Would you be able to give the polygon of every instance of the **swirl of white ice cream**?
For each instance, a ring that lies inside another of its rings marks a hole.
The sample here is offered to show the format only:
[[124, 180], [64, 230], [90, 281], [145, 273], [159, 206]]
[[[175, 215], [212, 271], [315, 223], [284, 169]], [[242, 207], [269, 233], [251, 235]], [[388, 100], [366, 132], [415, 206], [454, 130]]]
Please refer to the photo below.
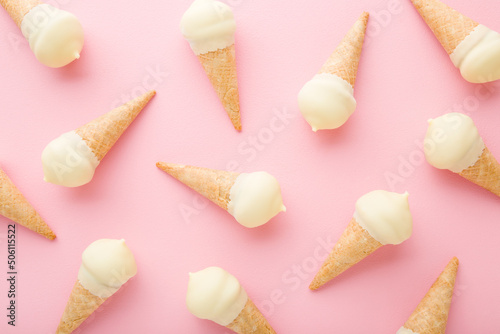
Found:
[[230, 191], [230, 200], [228, 204], [228, 212], [242, 225], [249, 228], [257, 227], [266, 223], [280, 212], [287, 210], [283, 204], [280, 186], [278, 182], [273, 176], [266, 172], [256, 172], [252, 173], [241, 173], [236, 179]]
[[424, 143], [424, 151], [427, 161], [433, 166], [439, 169], [448, 169], [456, 173], [458, 173], [475, 164], [484, 151], [485, 147], [484, 143], [480, 135], [471, 118], [461, 113], [450, 113], [429, 121], [429, 124]]
[[248, 297], [244, 289], [236, 278], [226, 271], [218, 267], [209, 267], [198, 272], [189, 274], [189, 280], [186, 301], [187, 306], [190, 312], [198, 318], [211, 320], [223, 326], [227, 326], [234, 321], [243, 309], [248, 300]]
[[346, 81], [335, 75], [327, 73], [317, 74], [311, 81], [306, 83], [299, 93], [298, 97], [299, 109], [306, 120], [312, 127], [313, 131], [324, 129], [335, 129], [343, 125], [353, 113], [356, 107], [356, 101], [353, 95], [353, 87]]
[[397, 332], [396, 334], [420, 334], [415, 332], [414, 332], [411, 330], [404, 327], [401, 327]]
[[494, 81], [500, 79], [500, 34], [490, 29], [483, 25], [478, 25], [456, 48], [450, 57], [455, 66], [460, 69], [462, 76], [468, 81], [472, 83], [484, 83]]
[[137, 271], [136, 263], [132, 253], [125, 243], [125, 240], [101, 239], [94, 242], [86, 248], [82, 255], [82, 261], [78, 275], [78, 279], [82, 286], [94, 295], [103, 298], [107, 298], [113, 294], [132, 277], [136, 275]]
[[409, 193], [399, 194], [382, 190], [377, 190], [366, 194], [357, 200], [355, 207], [355, 212], [353, 216], [358, 224], [368, 231], [371, 236], [382, 244], [399, 244], [408, 239], [412, 233], [412, 216], [409, 209], [408, 199]]
[[236, 28], [233, 12], [229, 6], [221, 2], [212, 0], [195, 0], [183, 16], [181, 20], [181, 29], [182, 33], [189, 43], [194, 53], [198, 55], [203, 54], [220, 49], [224, 49], [234, 44], [234, 35]]
[[84, 34], [82, 26], [76, 16], [66, 11], [54, 7], [48, 4], [40, 4], [27, 13], [22, 21], [21, 28], [23, 34], [28, 41], [30, 46], [36, 57], [41, 63], [47, 66], [55, 68], [64, 66], [79, 58], [84, 42]]
[[44, 175], [44, 180], [51, 183], [68, 187], [77, 187], [90, 182], [93, 177], [95, 170], [99, 163], [98, 159], [85, 142], [75, 131], [71, 131], [62, 135], [49, 143], [42, 153], [42, 160]]

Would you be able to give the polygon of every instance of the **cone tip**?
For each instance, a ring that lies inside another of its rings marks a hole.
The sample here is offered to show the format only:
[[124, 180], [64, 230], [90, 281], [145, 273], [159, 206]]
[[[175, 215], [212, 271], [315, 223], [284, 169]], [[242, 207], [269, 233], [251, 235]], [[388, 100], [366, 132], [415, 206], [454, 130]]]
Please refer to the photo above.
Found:
[[369, 12], [364, 11], [361, 15], [359, 19], [357, 20], [361, 22], [362, 22], [364, 26], [366, 26], [368, 22], [370, 14], [369, 13]]
[[321, 286], [319, 285], [314, 281], [309, 285], [309, 289], [312, 291], [315, 291]]
[[234, 128], [238, 131], [241, 131], [242, 129], [241, 123], [235, 124], [234, 122], [233, 124]]
[[143, 99], [147, 100], [148, 103], [156, 94], [156, 91], [154, 90], [152, 90], [147, 92], [143, 95], [142, 95], [141, 99]]
[[131, 100], [127, 103], [144, 104], [145, 105], [141, 106], [141, 110], [145, 107], [156, 94], [156, 91], [154, 90], [150, 90], [141, 95], [136, 96]]
[[168, 173], [173, 170], [176, 169], [180, 168], [185, 167], [185, 165], [177, 164], [162, 162], [157, 162], [156, 166], [160, 169]]
[[168, 168], [168, 164], [164, 162], [157, 162], [156, 164], [157, 168], [161, 169], [163, 171], [167, 172]]

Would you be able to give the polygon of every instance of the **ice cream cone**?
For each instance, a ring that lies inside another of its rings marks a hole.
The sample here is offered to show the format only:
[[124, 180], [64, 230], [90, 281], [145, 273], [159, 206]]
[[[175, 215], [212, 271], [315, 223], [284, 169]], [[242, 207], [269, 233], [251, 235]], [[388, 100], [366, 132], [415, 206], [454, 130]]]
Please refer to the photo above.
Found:
[[0, 167], [0, 214], [15, 222], [20, 224], [51, 240], [57, 237], [50, 228], [21, 193], [8, 177], [4, 171]]
[[485, 148], [482, 154], [474, 165], [464, 170], [458, 174], [472, 182], [482, 187], [499, 196], [500, 196], [500, 165], [496, 159], [491, 153], [488, 148]]
[[136, 275], [137, 271], [137, 267], [134, 256], [125, 243], [125, 239], [99, 239], [90, 244], [84, 251], [81, 257], [82, 260], [78, 274], [78, 278], [73, 288], [56, 332], [58, 334], [68, 334], [74, 331], [102, 304], [122, 287], [128, 280]]
[[404, 325], [405, 328], [419, 334], [443, 334], [445, 333], [450, 306], [454, 288], [459, 261], [455, 256], [448, 264], [444, 270], [435, 282]]
[[239, 174], [239, 173], [211, 169], [199, 167], [158, 162], [156, 166], [170, 175], [207, 198], [225, 210], [228, 211], [228, 204], [230, 200], [230, 190]]
[[63, 314], [59, 325], [55, 334], [67, 334], [71, 333], [81, 325], [107, 298], [101, 298], [92, 294], [82, 286], [78, 280], [77, 281], [74, 286]]
[[347, 34], [324, 65], [319, 72], [319, 74], [326, 73], [336, 75], [349, 83], [354, 87], [356, 79], [359, 63], [369, 16], [369, 13], [364, 12]]
[[382, 246], [380, 242], [376, 240], [353, 218], [344, 232], [315, 277], [309, 287], [312, 290], [316, 290], [369, 255]]
[[5, 8], [9, 15], [15, 22], [20, 29], [23, 20], [25, 16], [30, 10], [39, 5], [43, 3], [38, 0], [0, 0], [0, 5]]
[[268, 322], [258, 309], [250, 299], [248, 299], [247, 303], [235, 320], [225, 327], [237, 333], [242, 334], [275, 334], [275, 332]]
[[78, 135], [82, 137], [85, 142], [95, 155], [100, 162], [132, 122], [156, 93], [155, 91], [149, 91], [143, 95], [121, 106], [75, 130]]
[[215, 51], [199, 54], [198, 57], [208, 76], [232, 123], [236, 130], [241, 130], [240, 112], [236, 65], [235, 52], [235, 45], [233, 44], [223, 49], [219, 49]]
[[459, 44], [478, 26], [478, 23], [467, 17], [438, 0], [411, 0], [413, 4], [448, 54], [451, 55]]

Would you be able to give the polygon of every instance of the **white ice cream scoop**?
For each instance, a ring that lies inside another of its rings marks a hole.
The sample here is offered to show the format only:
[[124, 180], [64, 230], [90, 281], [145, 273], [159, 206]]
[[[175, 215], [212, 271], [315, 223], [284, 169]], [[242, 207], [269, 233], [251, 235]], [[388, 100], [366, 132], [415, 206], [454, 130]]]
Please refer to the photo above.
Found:
[[64, 66], [79, 58], [84, 44], [84, 32], [81, 24], [75, 15], [48, 4], [45, 4], [38, 0], [0, 0], [0, 4], [4, 7], [12, 18], [16, 23], [29, 43], [30, 47], [38, 60], [46, 66], [56, 68]]

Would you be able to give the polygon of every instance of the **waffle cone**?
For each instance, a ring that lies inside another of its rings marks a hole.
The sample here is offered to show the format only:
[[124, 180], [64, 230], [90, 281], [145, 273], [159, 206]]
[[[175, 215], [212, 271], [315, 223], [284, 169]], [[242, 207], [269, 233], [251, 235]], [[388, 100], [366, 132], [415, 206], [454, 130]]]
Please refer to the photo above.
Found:
[[447, 321], [459, 262], [455, 256], [448, 264], [444, 270], [435, 282], [404, 325], [405, 328], [411, 330], [416, 333], [425, 334], [444, 334], [446, 329]]
[[364, 12], [347, 34], [318, 73], [327, 73], [336, 75], [348, 82], [354, 87], [356, 79], [358, 68], [360, 58], [364, 41], [369, 15], [368, 13]]
[[360, 226], [354, 218], [353, 218], [345, 230], [315, 277], [309, 287], [312, 290], [316, 290], [325, 284], [369, 255], [382, 246], [382, 244], [373, 238], [364, 228]]
[[411, 0], [413, 4], [448, 54], [451, 55], [459, 44], [478, 26], [478, 23], [467, 17], [438, 0]]
[[459, 175], [499, 196], [500, 196], [500, 165], [493, 155], [491, 153], [488, 148], [485, 148], [482, 154], [474, 165], [466, 169], [459, 173]]
[[78, 280], [77, 281], [74, 286], [63, 314], [59, 325], [55, 334], [67, 334], [71, 333], [75, 330], [107, 299], [105, 298], [101, 298], [92, 294], [82, 286]]
[[237, 333], [242, 334], [274, 334], [276, 333], [265, 318], [254, 304], [249, 298], [244, 308], [233, 322], [226, 326], [229, 329]]
[[39, 5], [43, 3], [38, 0], [0, 0], [0, 5], [5, 8], [9, 15], [14, 21], [20, 29], [23, 20], [25, 16], [30, 10]]
[[230, 198], [230, 190], [239, 174], [239, 173], [210, 169], [206, 168], [158, 162], [156, 166], [181, 182], [210, 200], [222, 208], [227, 211]]
[[51, 240], [57, 237], [50, 228], [21, 193], [8, 177], [4, 171], [0, 168], [0, 214], [13, 221], [20, 224], [37, 233]]
[[74, 131], [86, 141], [86, 143], [100, 162], [123, 133], [156, 93], [155, 91], [151, 91], [99, 117]]
[[235, 53], [235, 45], [233, 44], [230, 46], [222, 49], [198, 55], [199, 60], [203, 66], [209, 79], [224, 107], [236, 131], [241, 129], [239, 98]]

